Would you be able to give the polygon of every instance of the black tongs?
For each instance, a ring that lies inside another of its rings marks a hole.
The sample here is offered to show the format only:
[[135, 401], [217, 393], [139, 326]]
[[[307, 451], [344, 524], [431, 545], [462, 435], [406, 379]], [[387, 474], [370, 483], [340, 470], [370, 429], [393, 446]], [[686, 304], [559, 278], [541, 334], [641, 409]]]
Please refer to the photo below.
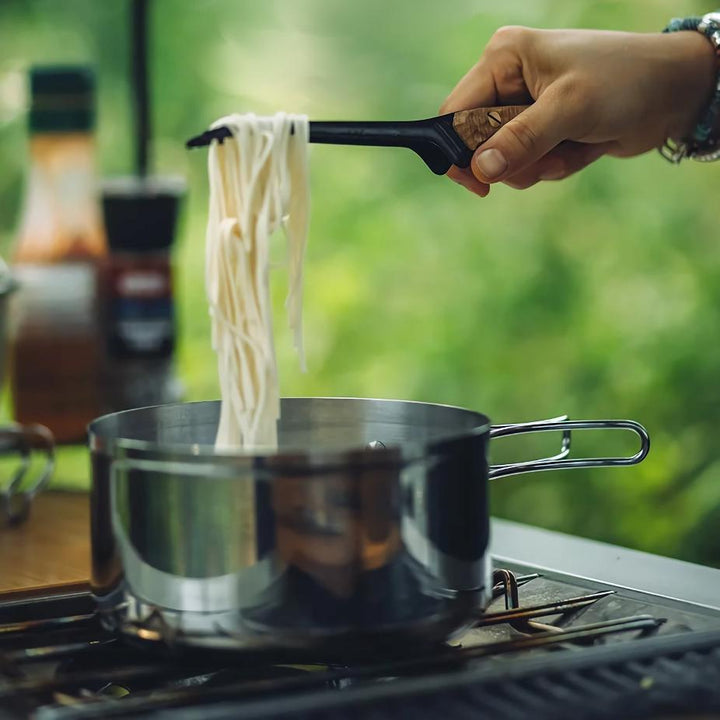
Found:
[[[477, 108], [417, 121], [310, 121], [309, 140], [313, 143], [352, 145], [406, 147], [417, 153], [434, 173], [440, 175], [445, 174], [452, 165], [464, 168], [468, 166], [475, 150], [501, 127], [528, 107], [516, 105]], [[188, 148], [207, 146], [214, 140], [222, 143], [225, 138], [233, 137], [231, 131], [227, 126], [220, 126], [188, 140], [186, 144]]]

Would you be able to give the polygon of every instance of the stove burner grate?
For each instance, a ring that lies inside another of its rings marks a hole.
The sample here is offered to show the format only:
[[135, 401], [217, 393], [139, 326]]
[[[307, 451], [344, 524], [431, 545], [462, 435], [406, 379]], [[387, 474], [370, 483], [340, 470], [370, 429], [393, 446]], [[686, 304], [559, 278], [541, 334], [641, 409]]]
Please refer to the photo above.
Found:
[[[615, 697], [622, 714], [636, 702], [668, 702], [668, 682], [678, 685], [687, 710], [687, 684], [693, 680], [714, 690], [711, 695], [694, 686], [692, 700], [709, 709], [720, 695], [720, 631], [650, 637], [664, 621], [646, 613], [577, 623], [577, 614], [612, 595], [612, 591], [597, 592], [520, 607], [518, 587], [538, 579], [538, 574], [516, 577], [508, 571], [496, 571], [494, 596], [505, 599], [505, 610], [482, 615], [477, 621], [484, 634], [503, 624], [511, 629], [502, 640], [486, 634], [482, 643], [461, 647], [440, 647], [426, 653], [345, 667], [331, 665], [299, 666], [281, 662], [262, 665], [256, 658], [228, 659], [227, 654], [190, 659], [162, 659], [126, 645], [102, 630], [96, 618], [84, 611], [86, 600], [80, 593], [74, 606], [67, 598], [53, 607], [69, 612], [67, 616], [43, 615], [32, 602], [0, 605], [0, 675], [0, 720], [29, 716], [46, 720], [67, 718], [165, 717], [205, 720], [228, 717], [257, 717], [340, 718], [352, 711], [353, 717], [381, 719], [399, 714], [415, 717], [463, 717], [487, 712], [500, 719], [527, 716], [530, 707], [535, 717], [582, 717], [612, 717], [608, 703]], [[619, 635], [644, 641], [591, 646]], [[38, 674], [35, 669], [54, 663], [52, 673]], [[539, 623], [537, 618], [553, 618], [553, 625]], [[540, 652], [546, 648], [563, 652]]]
[[445, 720], [490, 717], [496, 720], [605, 720], [611, 718], [653, 718], [663, 716], [720, 713], [720, 631], [651, 638], [641, 643], [588, 648], [581, 653], [555, 654], [524, 663], [516, 669], [505, 666], [471, 670], [451, 676], [436, 675], [332, 695], [325, 693], [299, 698], [284, 698], [261, 705], [228, 703], [205, 709], [185, 708], [172, 716], [179, 720], [224, 720], [242, 715], [245, 720], [263, 720], [267, 718], [286, 718], [296, 720], [341, 720], [350, 716], [357, 720], [390, 720], [401, 716], [420, 720], [441, 717]]

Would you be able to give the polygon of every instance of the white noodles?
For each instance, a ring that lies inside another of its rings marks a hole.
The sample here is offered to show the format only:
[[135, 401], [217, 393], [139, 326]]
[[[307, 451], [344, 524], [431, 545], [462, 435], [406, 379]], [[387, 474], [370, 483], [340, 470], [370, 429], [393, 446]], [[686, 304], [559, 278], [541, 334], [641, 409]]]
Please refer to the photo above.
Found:
[[250, 114], [228, 116], [217, 121], [212, 127], [224, 125], [230, 128], [233, 136], [222, 143], [213, 142], [209, 151], [210, 206], [206, 241], [206, 286], [212, 322], [212, 345], [217, 354], [222, 407], [216, 442], [216, 447], [259, 446], [277, 446], [277, 420], [280, 414], [278, 377], [274, 345], [269, 280], [270, 236], [281, 226], [285, 231], [288, 249], [289, 283], [286, 306], [290, 326], [303, 370], [305, 366], [302, 331], [303, 261], [308, 229], [309, 209], [308, 154], [309, 123], [306, 116], [278, 113], [271, 117], [260, 117]]

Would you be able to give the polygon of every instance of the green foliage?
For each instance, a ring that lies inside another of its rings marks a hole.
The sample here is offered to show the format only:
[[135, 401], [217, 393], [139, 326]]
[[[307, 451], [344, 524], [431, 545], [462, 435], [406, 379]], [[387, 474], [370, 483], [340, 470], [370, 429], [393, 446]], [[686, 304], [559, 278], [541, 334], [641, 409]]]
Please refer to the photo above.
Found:
[[[427, 172], [418, 159], [403, 150], [312, 147], [313, 216], [307, 262], [306, 320], [309, 373], [300, 374], [282, 318], [283, 273], [276, 272], [277, 341], [283, 394], [383, 396], [456, 404], [484, 411], [497, 421], [529, 420], [569, 413], [573, 418], [630, 417], [645, 423], [654, 441], [651, 456], [638, 468], [536, 475], [502, 480], [493, 486], [494, 512], [513, 519], [720, 566], [720, 379], [720, 239], [717, 208], [718, 167], [687, 164], [674, 169], [654, 154], [628, 161], [604, 159], [572, 179], [519, 192], [497, 186], [484, 201]], [[175, 255], [182, 334], [178, 365], [190, 400], [216, 397], [215, 359], [210, 351], [202, 269], [207, 188], [204, 152], [186, 153], [182, 141], [227, 111], [288, 109], [318, 118], [411, 118], [432, 115], [498, 25], [515, 24], [656, 31], [672, 16], [704, 11], [703, 3], [661, 0], [636, 3], [509, 0], [499, 5], [481, 0], [332, 2], [328, 0], [155, 0], [152, 21], [154, 160], [156, 171], [186, 175], [190, 187]], [[24, 106], [16, 91], [26, 67], [35, 62], [90, 61], [100, 72], [99, 156], [104, 175], [131, 171], [126, 3], [121, 0], [5, 0], [0, 6], [0, 230], [9, 243], [17, 214], [25, 159]], [[576, 436], [578, 452], [611, 454], [635, 447], [610, 434]], [[551, 451], [546, 438], [516, 444], [497, 442], [498, 459]], [[61, 457], [58, 483], [86, 475], [84, 453], [72, 449]]]

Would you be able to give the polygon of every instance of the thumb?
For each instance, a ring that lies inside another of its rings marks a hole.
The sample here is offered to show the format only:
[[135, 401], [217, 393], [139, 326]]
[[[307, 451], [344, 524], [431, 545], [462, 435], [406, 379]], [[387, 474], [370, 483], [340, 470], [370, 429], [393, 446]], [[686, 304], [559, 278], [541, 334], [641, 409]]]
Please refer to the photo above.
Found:
[[471, 163], [472, 172], [479, 181], [487, 183], [500, 181], [517, 173], [534, 163], [568, 137], [567, 118], [560, 109], [561, 105], [553, 100], [546, 92], [533, 104], [506, 124], [476, 150]]

